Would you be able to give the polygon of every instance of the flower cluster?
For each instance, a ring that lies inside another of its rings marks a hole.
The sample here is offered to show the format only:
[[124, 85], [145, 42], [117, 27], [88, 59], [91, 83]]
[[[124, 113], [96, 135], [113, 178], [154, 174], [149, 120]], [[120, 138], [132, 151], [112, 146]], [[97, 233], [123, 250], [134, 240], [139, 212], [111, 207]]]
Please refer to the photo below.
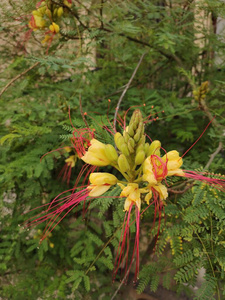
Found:
[[59, 23], [62, 16], [65, 12], [65, 8], [70, 8], [72, 5], [72, 0], [64, 0], [63, 2], [63, 6], [56, 5], [50, 0], [44, 0], [46, 1], [40, 0], [36, 6], [36, 10], [32, 11], [32, 13], [29, 21], [28, 26], [30, 29], [28, 36], [33, 31], [41, 30], [45, 30], [45, 37], [42, 41], [43, 44], [47, 44], [49, 49], [49, 47], [55, 35], [59, 33], [60, 29], [59, 25], [57, 24]]
[[[219, 189], [224, 191], [225, 185], [225, 181], [221, 179], [208, 178], [203, 174], [191, 171], [182, 170], [181, 167], [183, 163], [182, 158], [176, 150], [166, 152], [161, 146], [160, 141], [156, 140], [150, 143], [146, 141], [145, 124], [141, 111], [137, 109], [133, 113], [129, 124], [127, 127], [124, 120], [122, 133], [114, 131], [114, 145], [102, 143], [94, 137], [94, 133], [89, 129], [85, 129], [77, 131], [72, 140], [73, 147], [78, 157], [86, 163], [81, 173], [88, 170], [85, 178], [89, 177], [88, 185], [72, 189], [72, 194], [61, 198], [62, 193], [54, 199], [49, 206], [47, 212], [43, 216], [42, 212], [36, 219], [31, 221], [30, 224], [37, 224], [49, 220], [42, 239], [46, 237], [63, 218], [76, 206], [82, 202], [84, 203], [88, 197], [98, 197], [102, 195], [113, 186], [117, 185], [121, 188], [120, 199], [124, 201], [124, 210], [125, 214], [124, 221], [116, 257], [113, 275], [114, 279], [121, 264], [125, 264], [125, 274], [129, 273], [133, 260], [136, 259], [136, 263], [135, 280], [139, 271], [139, 236], [140, 216], [145, 205], [144, 210], [152, 204], [155, 208], [154, 223], [158, 213], [160, 223], [161, 213], [168, 196], [168, 190], [167, 177], [176, 176], [200, 180], [215, 186]], [[129, 261], [130, 250], [129, 247], [129, 229], [131, 222], [131, 218], [133, 207], [135, 211], [136, 234], [134, 248]], [[112, 166], [114, 169], [113, 174], [102, 172], [94, 172], [97, 167]], [[75, 156], [70, 156], [66, 161], [67, 165], [73, 167], [75, 163]]]

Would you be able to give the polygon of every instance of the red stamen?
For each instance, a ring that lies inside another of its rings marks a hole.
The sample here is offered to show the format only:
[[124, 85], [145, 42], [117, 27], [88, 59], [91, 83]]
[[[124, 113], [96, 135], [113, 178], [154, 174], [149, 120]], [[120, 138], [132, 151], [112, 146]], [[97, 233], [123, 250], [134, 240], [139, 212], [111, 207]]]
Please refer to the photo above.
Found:
[[199, 137], [187, 151], [182, 155], [180, 159], [184, 157], [193, 147], [200, 139], [203, 135], [209, 126], [215, 118], [215, 115], [213, 118], [208, 124]]

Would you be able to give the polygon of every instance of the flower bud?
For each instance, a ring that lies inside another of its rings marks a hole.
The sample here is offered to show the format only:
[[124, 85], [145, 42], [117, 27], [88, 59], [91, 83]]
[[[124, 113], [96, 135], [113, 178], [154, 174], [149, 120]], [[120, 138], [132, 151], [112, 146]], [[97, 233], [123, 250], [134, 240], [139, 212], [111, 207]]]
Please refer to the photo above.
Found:
[[123, 154], [128, 157], [130, 155], [128, 147], [125, 143], [123, 144], [122, 144], [120, 149]]
[[134, 153], [135, 149], [134, 151], [135, 144], [134, 140], [131, 138], [129, 138], [127, 145], [130, 153], [132, 153], [130, 154]]
[[136, 148], [136, 153], [138, 153], [140, 151], [144, 151], [144, 146], [145, 145], [141, 144]]
[[149, 147], [150, 147], [149, 143], [145, 143], [144, 148], [144, 150], [147, 157], [148, 155]]
[[59, 27], [54, 21], [49, 27], [50, 31], [54, 33], [58, 33], [60, 28]]
[[119, 168], [122, 172], [126, 172], [130, 170], [130, 166], [124, 154], [121, 154], [118, 159], [118, 162]]
[[138, 142], [141, 138], [144, 133], [144, 126], [142, 120], [139, 124], [135, 134], [134, 137], [135, 142], [139, 143]]
[[147, 156], [154, 155], [152, 154], [159, 156], [160, 156], [160, 149], [161, 145], [160, 141], [156, 140], [154, 141], [153, 141], [149, 147], [149, 149], [147, 155]]
[[128, 127], [128, 133], [132, 138], [134, 135], [134, 129], [132, 124], [130, 122], [130, 125]]
[[124, 130], [123, 134], [125, 142], [128, 143], [129, 138], [130, 138], [129, 134], [125, 131]]
[[[123, 154], [127, 155], [129, 155], [129, 152], [125, 142], [124, 138], [121, 134], [117, 132], [114, 137], [115, 143], [117, 147], [121, 152], [126, 152]], [[127, 153], [128, 150], [128, 154]]]
[[118, 141], [119, 137], [123, 136], [120, 134], [122, 133], [116, 132], [116, 134], [114, 136], [114, 141], [117, 147], [118, 147]]
[[144, 162], [145, 158], [145, 154], [144, 150], [139, 150], [141, 151], [138, 151], [135, 157], [135, 164], [138, 165], [142, 164]]
[[110, 144], [108, 144], [106, 145], [104, 150], [105, 150], [106, 157], [111, 161], [113, 162], [113, 161], [117, 162], [118, 156], [116, 149]]
[[57, 11], [58, 18], [59, 17], [61, 17], [63, 13], [63, 7], [59, 7]]
[[50, 20], [52, 18], [52, 14], [51, 10], [47, 8], [45, 11], [45, 13], [49, 18]]

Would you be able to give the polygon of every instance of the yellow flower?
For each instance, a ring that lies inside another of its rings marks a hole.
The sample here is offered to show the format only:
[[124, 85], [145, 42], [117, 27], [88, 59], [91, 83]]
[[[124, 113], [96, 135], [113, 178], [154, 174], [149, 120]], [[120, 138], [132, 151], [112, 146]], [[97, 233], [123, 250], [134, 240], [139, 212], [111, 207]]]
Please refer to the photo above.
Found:
[[65, 162], [66, 162], [68, 166], [73, 167], [74, 167], [77, 159], [78, 158], [74, 155], [70, 156], [68, 156], [70, 157], [66, 159]]
[[126, 187], [123, 185], [119, 183], [117, 184], [121, 187], [122, 191], [120, 195], [122, 197], [127, 197], [124, 204], [124, 210], [127, 211], [128, 211], [130, 206], [132, 203], [136, 205], [140, 212], [141, 204], [141, 200], [140, 195], [141, 195], [139, 187], [137, 183], [129, 183]]
[[91, 185], [87, 187], [90, 191], [89, 196], [93, 197], [97, 197], [105, 193], [111, 186], [116, 184], [117, 182], [117, 178], [113, 175], [109, 173], [91, 173], [89, 178]]
[[40, 16], [36, 15], [34, 15], [35, 23], [38, 28], [44, 28], [46, 24], [45, 20]]
[[160, 183], [157, 184], [152, 186], [153, 185], [149, 185], [148, 187], [149, 191], [147, 195], [145, 196], [145, 200], [149, 206], [149, 201], [152, 197], [153, 195], [153, 191], [156, 190], [159, 196], [160, 201], [161, 200], [165, 200], [168, 196], [167, 187], [163, 185]]
[[[45, 37], [41, 42], [42, 44], [50, 42], [49, 41], [50, 39], [51, 41], [52, 37], [53, 36], [45, 35]], [[64, 148], [65, 148], [65, 147], [64, 146]]]
[[105, 149], [106, 145], [102, 143], [95, 139], [92, 139], [91, 141], [91, 145], [85, 155], [80, 158], [85, 162], [85, 163], [96, 166], [106, 166], [110, 164], [110, 160], [107, 157], [105, 153]]
[[58, 25], [54, 22], [49, 26], [50, 31], [54, 33], [58, 33], [60, 29]]
[[63, 3], [65, 5], [70, 8], [72, 5], [72, 4], [71, 0], [67, 1], [69, 0], [64, 0]]
[[168, 171], [167, 176], [171, 176], [175, 175], [180, 176], [185, 176], [185, 173], [179, 168], [181, 167], [183, 163], [182, 158], [179, 157], [179, 153], [175, 150], [171, 151], [170, 151], [162, 157], [162, 160], [165, 162], [167, 162], [167, 169]]
[[153, 171], [153, 167], [151, 161], [151, 157], [149, 157], [144, 161], [143, 168], [143, 179], [144, 181], [148, 181], [148, 182], [153, 185], [158, 183], [156, 179]]

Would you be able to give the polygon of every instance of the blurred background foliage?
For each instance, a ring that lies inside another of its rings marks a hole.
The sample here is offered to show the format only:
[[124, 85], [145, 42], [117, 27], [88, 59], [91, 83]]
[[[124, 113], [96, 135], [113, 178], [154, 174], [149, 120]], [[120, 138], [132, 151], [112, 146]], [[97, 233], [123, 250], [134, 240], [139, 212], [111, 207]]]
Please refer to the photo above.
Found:
[[[97, 123], [107, 123], [106, 112], [112, 121], [119, 97], [126, 86], [142, 54], [146, 54], [120, 106], [120, 116], [131, 106], [146, 104], [141, 109], [145, 116], [153, 115], [146, 131], [152, 139], [159, 139], [167, 151], [176, 149], [182, 154], [195, 142], [214, 115], [216, 118], [197, 144], [184, 158], [184, 168], [192, 170], [207, 167], [209, 172], [224, 173], [224, 155], [223, 148], [225, 136], [224, 101], [224, 58], [225, 53], [223, 33], [218, 34], [218, 22], [225, 18], [224, 2], [219, 0], [142, 0], [128, 1], [112, 0], [71, 1], [47, 0], [49, 10], [63, 7], [63, 13], [60, 19], [54, 18], [60, 30], [47, 45], [42, 42], [49, 28], [32, 31], [28, 24], [37, 3], [28, 0], [4, 1], [0, 4], [1, 17], [0, 26], [0, 70], [2, 79], [0, 85], [1, 150], [0, 181], [1, 185], [0, 218], [1, 225], [0, 248], [0, 299], [137, 299], [129, 292], [135, 288], [141, 294], [147, 286], [155, 293], [158, 286], [181, 293], [189, 293], [189, 297], [199, 299], [213, 299], [223, 294], [225, 265], [224, 196], [219, 192], [201, 185], [196, 185], [183, 194], [170, 194], [158, 243], [158, 251], [153, 251], [157, 229], [151, 229], [154, 213], [150, 208], [142, 218], [141, 231], [141, 265], [140, 280], [134, 288], [131, 276], [126, 287], [120, 285], [119, 281], [112, 284], [111, 277], [115, 252], [118, 245], [123, 217], [122, 202], [97, 199], [91, 204], [92, 208], [83, 218], [82, 207], [71, 213], [54, 229], [51, 236], [39, 246], [39, 239], [45, 224], [28, 231], [21, 226], [35, 211], [24, 215], [30, 209], [49, 203], [55, 196], [68, 188], [66, 183], [61, 181], [58, 176], [69, 154], [64, 151], [57, 151], [47, 155], [40, 164], [41, 156], [54, 149], [70, 145], [71, 127], [68, 114], [69, 106], [74, 127], [86, 127], [81, 115], [80, 98], [89, 125], [95, 128]], [[203, 267], [206, 272], [202, 284], [193, 297], [191, 286], [196, 287], [198, 270]], [[69, 188], [72, 187], [83, 164], [79, 160], [72, 170]], [[208, 166], [210, 157], [218, 148], [217, 154]], [[111, 190], [109, 196], [118, 195], [119, 191]], [[111, 102], [108, 110], [108, 98]]]

